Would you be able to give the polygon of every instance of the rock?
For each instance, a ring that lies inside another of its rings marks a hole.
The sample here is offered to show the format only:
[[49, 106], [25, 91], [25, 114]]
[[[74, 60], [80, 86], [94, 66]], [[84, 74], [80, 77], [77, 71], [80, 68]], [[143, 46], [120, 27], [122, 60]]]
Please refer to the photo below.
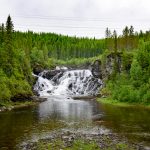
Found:
[[4, 105], [1, 109], [1, 111], [5, 111], [7, 109]]
[[20, 93], [11, 98], [11, 101], [15, 102], [22, 101], [20, 102], [31, 101], [32, 99], [32, 94], [22, 94]]
[[145, 150], [150, 150], [150, 147], [149, 146], [145, 146], [144, 149]]
[[93, 122], [94, 121], [101, 120], [103, 116], [103, 114], [98, 114], [93, 116], [92, 117]]
[[93, 76], [97, 78], [101, 78], [102, 80], [102, 74], [101, 65], [101, 61], [99, 60], [98, 60], [94, 61], [94, 62], [91, 66], [91, 71]]
[[76, 96], [72, 98], [75, 100], [82, 100], [80, 99], [84, 100], [82, 99], [87, 100], [95, 100], [96, 98], [96, 96]]
[[57, 78], [52, 80], [56, 80], [56, 79], [61, 77], [66, 70], [60, 69], [62, 70], [46, 70], [40, 73], [39, 75], [42, 76], [42, 77], [50, 80], [54, 77]]
[[41, 72], [45, 70], [44, 69], [41, 65], [37, 63], [37, 65], [36, 63], [33, 67], [33, 73], [37, 75]]
[[13, 109], [10, 107], [8, 107], [7, 110], [10, 111]]
[[32, 96], [32, 100], [36, 102], [43, 102], [47, 100], [47, 98], [35, 96]]

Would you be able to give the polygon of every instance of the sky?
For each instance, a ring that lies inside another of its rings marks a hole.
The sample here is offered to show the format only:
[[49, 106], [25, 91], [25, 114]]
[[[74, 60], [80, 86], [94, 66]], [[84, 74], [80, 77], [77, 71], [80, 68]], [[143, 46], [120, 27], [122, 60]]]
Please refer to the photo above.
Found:
[[150, 29], [150, 10], [149, 8], [150, 4], [150, 0], [0, 0], [0, 23], [5, 23], [9, 13], [12, 18], [14, 25], [15, 30], [25, 31], [32, 30], [35, 32], [52, 32], [71, 36], [97, 38], [101, 38], [105, 37], [105, 31], [107, 27], [112, 31], [115, 29], [117, 31], [118, 35], [121, 34], [124, 27], [133, 25], [136, 32], [141, 30], [145, 31]]

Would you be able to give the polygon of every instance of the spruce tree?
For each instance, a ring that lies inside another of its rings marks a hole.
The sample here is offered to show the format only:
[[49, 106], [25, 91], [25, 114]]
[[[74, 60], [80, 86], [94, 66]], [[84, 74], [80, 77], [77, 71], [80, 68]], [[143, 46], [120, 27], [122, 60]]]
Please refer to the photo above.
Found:
[[0, 44], [2, 47], [2, 43], [4, 42], [4, 24], [2, 22], [2, 25], [0, 27]]
[[6, 64], [4, 64], [4, 70], [7, 75], [8, 76], [10, 77], [12, 75], [13, 71], [14, 58], [13, 43], [13, 34], [12, 36], [13, 32], [13, 25], [10, 15], [9, 15], [6, 22], [6, 30], [5, 28], [6, 32], [5, 33], [4, 48], [7, 55], [6, 59], [5, 57], [6, 61]]
[[127, 25], [123, 31], [123, 35], [125, 42], [125, 46], [128, 51], [128, 43], [129, 31], [128, 27]]

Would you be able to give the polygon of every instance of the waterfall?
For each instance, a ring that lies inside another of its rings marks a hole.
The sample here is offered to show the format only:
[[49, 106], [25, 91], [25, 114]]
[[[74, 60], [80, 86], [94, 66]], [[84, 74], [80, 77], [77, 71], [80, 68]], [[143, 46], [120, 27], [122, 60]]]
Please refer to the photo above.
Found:
[[96, 95], [99, 91], [102, 86], [103, 85], [101, 80], [97, 78], [93, 77], [93, 76], [90, 70], [67, 70], [66, 68], [61, 70], [58, 69], [58, 68], [54, 71], [45, 71], [41, 73], [38, 75], [38, 79], [34, 87], [34, 90], [37, 91], [40, 96], [60, 95], [75, 96], [81, 96]]

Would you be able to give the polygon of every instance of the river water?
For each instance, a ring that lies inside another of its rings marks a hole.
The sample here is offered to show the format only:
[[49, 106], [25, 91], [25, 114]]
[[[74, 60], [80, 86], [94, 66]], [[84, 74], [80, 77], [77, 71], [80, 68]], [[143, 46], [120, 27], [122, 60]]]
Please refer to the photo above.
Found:
[[[20, 146], [30, 141], [34, 141], [41, 138], [48, 137], [52, 131], [60, 129], [82, 129], [82, 130], [91, 129], [91, 132], [99, 132], [96, 130], [92, 131], [95, 127], [101, 129], [101, 132], [109, 132], [118, 133], [119, 135], [127, 137], [131, 143], [132, 142], [139, 143], [146, 146], [150, 146], [150, 110], [143, 107], [137, 107], [139, 106], [131, 107], [123, 107], [113, 106], [106, 104], [97, 103], [96, 101], [86, 100], [73, 100], [69, 94], [72, 93], [65, 88], [61, 91], [69, 93], [65, 94], [62, 93], [59, 95], [58, 85], [54, 85], [55, 87], [53, 91], [55, 94], [46, 95], [48, 99], [47, 101], [41, 103], [37, 106], [32, 106], [24, 108], [20, 108], [10, 111], [0, 113], [0, 149], [7, 150], [19, 149]], [[36, 87], [41, 95], [49, 90], [43, 86], [38, 89], [36, 84]], [[70, 83], [70, 80], [65, 78], [58, 83], [62, 85], [64, 84], [68, 86]], [[80, 91], [74, 84], [74, 90], [78, 90], [85, 94], [80, 85]], [[71, 81], [73, 84], [75, 79], [73, 75], [73, 81], [71, 78]], [[45, 79], [42, 79], [43, 84], [48, 85], [45, 83]], [[50, 86], [53, 84], [46, 80]], [[88, 71], [88, 75], [91, 79], [91, 73], [90, 75]], [[84, 87], [80, 82], [81, 81], [77, 81]], [[80, 77], [83, 81], [83, 78], [81, 78], [82, 73]], [[86, 87], [88, 92], [89, 88]], [[62, 81], [65, 80], [65, 82]]]

